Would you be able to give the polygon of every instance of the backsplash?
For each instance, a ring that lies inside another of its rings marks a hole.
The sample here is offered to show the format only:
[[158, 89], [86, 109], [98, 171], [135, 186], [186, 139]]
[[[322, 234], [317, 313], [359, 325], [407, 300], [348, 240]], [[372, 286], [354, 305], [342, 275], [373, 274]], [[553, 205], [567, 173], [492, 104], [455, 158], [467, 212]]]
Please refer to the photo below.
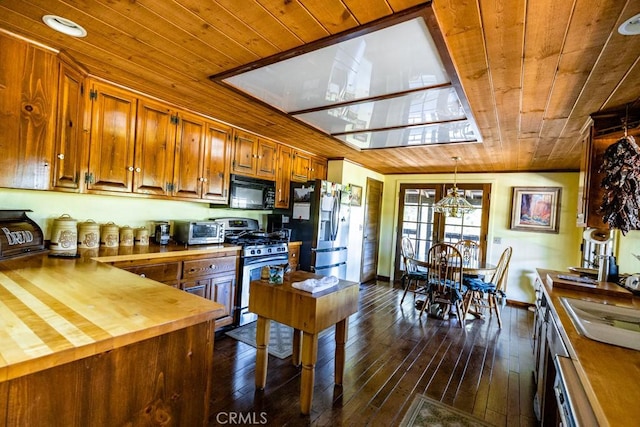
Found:
[[245, 217], [257, 219], [262, 227], [266, 227], [267, 214], [271, 211], [264, 211], [212, 208], [206, 203], [149, 199], [117, 196], [82, 194], [47, 191], [23, 190], [0, 188], [0, 209], [28, 209], [33, 210], [27, 215], [42, 228], [45, 240], [49, 240], [54, 219], [66, 213], [80, 222], [91, 219], [98, 223], [113, 222], [121, 226], [127, 225], [133, 227], [149, 227], [151, 222], [159, 220], [192, 219], [204, 219], [214, 217]]

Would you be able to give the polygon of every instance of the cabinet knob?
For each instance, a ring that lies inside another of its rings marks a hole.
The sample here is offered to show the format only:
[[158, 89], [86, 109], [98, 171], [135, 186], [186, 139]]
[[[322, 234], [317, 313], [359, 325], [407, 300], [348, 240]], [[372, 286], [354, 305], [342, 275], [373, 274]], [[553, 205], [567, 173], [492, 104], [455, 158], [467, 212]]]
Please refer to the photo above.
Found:
[[208, 182], [208, 179], [207, 178], [203, 178], [203, 182]]
[[140, 171], [141, 173], [141, 169], [142, 168], [139, 167], [135, 168], [135, 171], [139, 173]]
[[48, 162], [44, 162], [44, 167], [49, 167], [49, 163]]
[[146, 274], [145, 273], [141, 273], [139, 276], [143, 278], [146, 278]]
[[62, 159], [66, 158], [65, 157], [63, 153], [61, 153], [57, 155], [57, 158], [62, 160]]
[[129, 170], [127, 171], [132, 171], [135, 169], [131, 166], [130, 165], [127, 169]]
[[214, 270], [218, 267], [214, 264], [213, 264], [208, 267], [213, 270]]

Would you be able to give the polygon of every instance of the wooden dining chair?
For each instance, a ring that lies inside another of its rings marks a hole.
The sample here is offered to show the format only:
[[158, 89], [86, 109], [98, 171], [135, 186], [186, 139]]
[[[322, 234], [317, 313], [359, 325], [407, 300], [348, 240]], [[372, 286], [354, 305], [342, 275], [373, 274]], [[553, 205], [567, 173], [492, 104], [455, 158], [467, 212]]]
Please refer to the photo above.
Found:
[[427, 277], [425, 269], [420, 270], [420, 264], [423, 264], [415, 258], [415, 252], [411, 241], [407, 236], [403, 237], [401, 242], [402, 246], [402, 255], [405, 268], [401, 280], [401, 286], [405, 289], [401, 300], [401, 304], [403, 303], [406, 296], [410, 290], [413, 294], [415, 299], [417, 294], [419, 294], [427, 296]]
[[[428, 265], [427, 280], [429, 291], [428, 307], [431, 311], [432, 306], [441, 311], [445, 317], [449, 314], [452, 307], [454, 307], [459, 321], [459, 326], [462, 327], [464, 323], [464, 312], [462, 303], [463, 299], [463, 290], [461, 281], [463, 276], [463, 264], [461, 252], [452, 245], [444, 243], [439, 243], [432, 246], [428, 253], [426, 264]], [[421, 309], [421, 315], [425, 308]]]
[[481, 250], [478, 242], [473, 240], [465, 239], [461, 239], [453, 245], [458, 249], [461, 254], [463, 262], [465, 266], [469, 265], [475, 262], [476, 263], [481, 260]]
[[498, 297], [501, 299], [505, 298], [504, 291], [506, 284], [507, 274], [512, 253], [512, 247], [507, 247], [502, 253], [492, 277], [487, 281], [479, 278], [466, 280], [465, 285], [467, 289], [464, 296], [464, 312], [466, 316], [472, 304], [478, 313], [483, 308], [489, 307], [490, 316], [494, 310], [498, 320], [499, 329], [502, 325]]

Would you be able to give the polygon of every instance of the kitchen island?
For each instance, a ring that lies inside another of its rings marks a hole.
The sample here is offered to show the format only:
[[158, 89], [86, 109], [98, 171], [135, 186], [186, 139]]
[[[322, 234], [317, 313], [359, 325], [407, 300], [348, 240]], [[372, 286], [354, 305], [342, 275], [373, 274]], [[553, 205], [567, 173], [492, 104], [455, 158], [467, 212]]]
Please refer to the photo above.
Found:
[[50, 258], [45, 254], [0, 261], [0, 412], [0, 422], [4, 425], [58, 425], [62, 426], [171, 424], [189, 426], [207, 424], [208, 400], [213, 358], [215, 320], [224, 308], [219, 304], [119, 269], [86, 256], [74, 259]]
[[[636, 425], [640, 415], [640, 351], [629, 349], [592, 340], [579, 333], [562, 303], [561, 298], [570, 298], [620, 306], [629, 308], [640, 309], [640, 300], [622, 289], [611, 288], [618, 285], [599, 282], [596, 289], [577, 290], [576, 286], [568, 288], [566, 283], [558, 276], [568, 272], [537, 269], [537, 287], [536, 292], [540, 292], [539, 299], [544, 296], [554, 323], [556, 324], [562, 341], [566, 347], [597, 424], [603, 426], [607, 425], [616, 426]], [[547, 393], [546, 399], [555, 399], [552, 393]], [[544, 341], [544, 336], [536, 338]], [[553, 382], [553, 377], [546, 380]]]

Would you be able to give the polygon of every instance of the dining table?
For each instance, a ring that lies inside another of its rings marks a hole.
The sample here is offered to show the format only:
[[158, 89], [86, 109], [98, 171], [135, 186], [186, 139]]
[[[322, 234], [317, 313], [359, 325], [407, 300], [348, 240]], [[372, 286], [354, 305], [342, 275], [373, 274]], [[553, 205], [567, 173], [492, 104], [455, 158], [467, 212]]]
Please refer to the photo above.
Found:
[[255, 384], [257, 389], [262, 390], [266, 387], [268, 359], [268, 348], [271, 319], [294, 329], [292, 363], [301, 367], [300, 405], [301, 413], [306, 415], [310, 413], [313, 395], [318, 344], [318, 333], [335, 324], [334, 383], [342, 386], [345, 357], [345, 344], [347, 339], [348, 317], [358, 311], [359, 283], [350, 281], [342, 280], [329, 288], [314, 293], [297, 289], [292, 285], [310, 279], [320, 280], [324, 276], [302, 271], [295, 271], [284, 275], [283, 284], [273, 284], [266, 280], [250, 281], [249, 311], [257, 315]]
[[[462, 271], [463, 276], [466, 275], [475, 277], [488, 276], [492, 275], [497, 270], [497, 265], [481, 260], [469, 260], [463, 262]], [[430, 267], [429, 261], [414, 259], [414, 264], [420, 269], [424, 269], [426, 272]], [[467, 314], [474, 317], [467, 317], [468, 319], [475, 318], [480, 319], [484, 318], [483, 313], [473, 310], [469, 310]], [[452, 306], [449, 315], [457, 315]], [[458, 263], [451, 260], [450, 264], [456, 265]]]

